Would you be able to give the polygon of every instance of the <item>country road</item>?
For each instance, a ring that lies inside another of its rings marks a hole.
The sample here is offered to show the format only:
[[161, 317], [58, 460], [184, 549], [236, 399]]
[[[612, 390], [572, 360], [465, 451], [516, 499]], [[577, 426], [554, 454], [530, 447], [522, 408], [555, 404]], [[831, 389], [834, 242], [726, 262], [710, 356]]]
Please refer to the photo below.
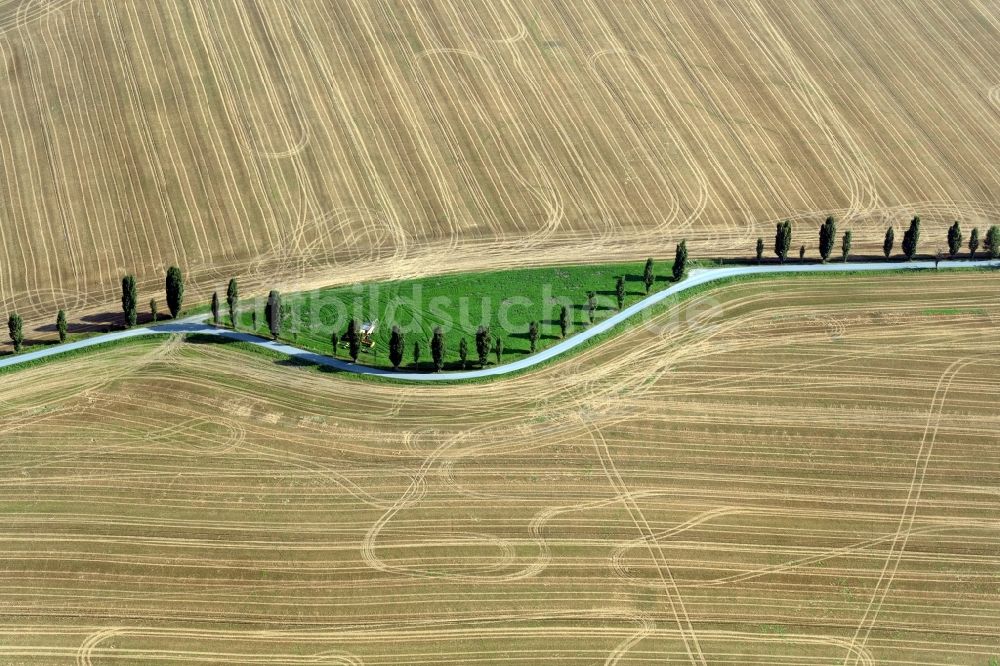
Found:
[[[672, 296], [704, 284], [733, 277], [775, 274], [935, 269], [934, 261], [915, 261], [906, 263], [870, 262], [866, 263], [740, 266], [720, 268], [695, 269], [682, 281], [649, 296], [603, 321], [540, 352], [507, 364], [460, 372], [428, 373], [399, 372], [352, 363], [253, 335], [215, 327], [205, 324], [205, 315], [168, 323], [114, 332], [0, 359], [0, 369], [14, 366], [116, 341], [151, 335], [178, 334], [201, 334], [250, 343], [302, 361], [350, 373], [390, 377], [395, 380], [421, 382], [468, 380], [499, 376], [515, 373], [543, 363], [563, 354]], [[970, 268], [1000, 268], [1000, 260], [940, 261], [939, 269]]]

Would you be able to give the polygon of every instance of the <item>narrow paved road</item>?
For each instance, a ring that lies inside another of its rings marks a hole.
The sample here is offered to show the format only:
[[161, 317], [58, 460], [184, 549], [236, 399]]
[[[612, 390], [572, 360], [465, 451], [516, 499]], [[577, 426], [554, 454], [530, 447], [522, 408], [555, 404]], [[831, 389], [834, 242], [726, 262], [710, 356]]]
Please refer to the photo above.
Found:
[[[669, 297], [706, 283], [733, 277], [764, 274], [902, 270], [935, 269], [934, 261], [918, 261], [903, 263], [877, 263], [774, 265], [695, 269], [686, 279], [648, 297], [589, 328], [540, 352], [511, 363], [469, 371], [437, 373], [416, 373], [398, 372], [358, 365], [252, 335], [213, 327], [204, 323], [205, 315], [170, 323], [115, 332], [0, 359], [0, 369], [114, 341], [149, 335], [174, 334], [202, 334], [250, 343], [307, 362], [357, 374], [388, 376], [396, 380], [426, 382], [474, 379], [504, 375], [520, 371], [548, 361], [601, 334]], [[942, 261], [939, 268], [1000, 268], [1000, 260], [988, 261]]]

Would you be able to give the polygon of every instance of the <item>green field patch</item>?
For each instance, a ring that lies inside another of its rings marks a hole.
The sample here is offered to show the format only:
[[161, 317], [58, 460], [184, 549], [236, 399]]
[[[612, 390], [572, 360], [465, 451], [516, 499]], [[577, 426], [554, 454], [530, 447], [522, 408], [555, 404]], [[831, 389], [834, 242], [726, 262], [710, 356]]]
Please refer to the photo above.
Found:
[[979, 316], [986, 316], [987, 314], [984, 309], [978, 308], [932, 308], [922, 310], [921, 314], [925, 316], [960, 316], [964, 315]]
[[[392, 325], [398, 325], [404, 334], [406, 352], [401, 368], [414, 368], [412, 354], [415, 341], [421, 345], [421, 370], [431, 367], [431, 338], [436, 327], [441, 326], [446, 338], [446, 369], [458, 369], [460, 339], [466, 338], [470, 361], [476, 358], [475, 337], [478, 326], [489, 326], [493, 335], [503, 338], [503, 362], [509, 362], [530, 354], [529, 322], [539, 322], [538, 352], [562, 339], [558, 320], [563, 304], [570, 309], [571, 324], [567, 337], [590, 326], [585, 308], [588, 292], [596, 292], [595, 323], [617, 312], [616, 279], [625, 276], [625, 308], [647, 296], [643, 280], [644, 262], [550, 267], [457, 274], [380, 283], [359, 284], [282, 295], [283, 316], [280, 339], [311, 351], [328, 355], [333, 353], [332, 333], [344, 334], [350, 318], [363, 322], [378, 321], [373, 348], [363, 350], [358, 362], [377, 367], [390, 368], [388, 353]], [[243, 301], [239, 329], [268, 336], [264, 310], [266, 299], [260, 296], [251, 302]], [[650, 293], [669, 286], [670, 262], [660, 262], [655, 265], [656, 280]], [[335, 353], [345, 359], [349, 351], [340, 344]], [[253, 311], [257, 311], [256, 329], [253, 325]], [[492, 353], [489, 362], [497, 362]]]

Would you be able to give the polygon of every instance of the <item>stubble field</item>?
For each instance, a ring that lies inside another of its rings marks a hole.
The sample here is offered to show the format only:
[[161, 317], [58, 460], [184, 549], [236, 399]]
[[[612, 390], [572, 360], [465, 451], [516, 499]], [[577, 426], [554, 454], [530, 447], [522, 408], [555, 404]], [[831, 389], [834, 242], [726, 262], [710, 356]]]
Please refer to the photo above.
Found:
[[734, 664], [987, 664], [998, 654], [996, 617], [1000, 616], [1000, 528], [996, 480], [1000, 474], [1000, 385], [995, 376], [1000, 293], [993, 273], [798, 277], [742, 283], [704, 292], [637, 329], [529, 376], [471, 387], [400, 387], [349, 380], [215, 345], [150, 340], [11, 374], [0, 389], [0, 663], [539, 664], [729, 663]]
[[921, 213], [925, 220], [925, 253], [942, 247], [944, 223], [984, 226], [1000, 217], [1000, 9], [988, 1], [756, 0], [653, 2], [649, 0], [364, 0], [275, 2], [3, 0], [0, 11], [0, 311], [19, 310], [31, 324], [51, 321], [60, 306], [100, 327], [103, 313], [117, 313], [117, 288], [125, 272], [138, 273], [144, 299], [159, 294], [164, 267], [176, 263], [188, 271], [190, 297], [203, 298], [235, 274], [250, 288], [292, 288], [489, 267], [665, 257], [679, 237], [689, 238], [694, 256], [750, 254], [757, 235], [771, 236], [774, 219], [796, 219], [798, 235], [814, 255], [816, 224], [830, 212], [854, 229], [856, 251], [875, 251], [885, 227]]

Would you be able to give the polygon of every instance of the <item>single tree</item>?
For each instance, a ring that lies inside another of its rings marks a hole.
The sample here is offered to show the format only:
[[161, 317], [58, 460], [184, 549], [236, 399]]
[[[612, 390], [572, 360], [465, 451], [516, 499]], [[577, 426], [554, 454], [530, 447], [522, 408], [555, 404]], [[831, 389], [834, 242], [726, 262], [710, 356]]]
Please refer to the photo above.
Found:
[[461, 364], [462, 370], [466, 369], [467, 365], [468, 353], [468, 345], [466, 337], [462, 337], [460, 341], [459, 348], [459, 356]]
[[276, 340], [280, 334], [281, 326], [281, 300], [280, 293], [274, 289], [269, 292], [267, 303], [265, 309], [265, 315], [269, 331], [272, 338]]
[[356, 362], [360, 353], [361, 341], [359, 325], [356, 319], [350, 319], [344, 338], [348, 344], [349, 354], [352, 361]]
[[968, 245], [970, 252], [970, 259], [975, 259], [976, 252], [978, 251], [980, 243], [979, 234], [978, 228], [973, 228], [970, 233]]
[[616, 285], [615, 290], [618, 308], [619, 311], [623, 309], [625, 298], [626, 289], [625, 288], [625, 279], [623, 276], [619, 276], [616, 281]]
[[14, 347], [15, 353], [19, 353], [22, 347], [24, 338], [23, 335], [23, 321], [21, 316], [15, 313], [9, 315], [8, 323], [9, 335]]
[[254, 310], [251, 315], [253, 332], [256, 333], [258, 328], [258, 314], [256, 310]]
[[565, 338], [570, 327], [570, 312], [568, 307], [564, 305], [561, 309], [560, 314], [559, 322], [561, 337]]
[[919, 241], [920, 225], [920, 220], [919, 216], [915, 216], [911, 221], [909, 228], [904, 233], [902, 244], [902, 248], [904, 255], [908, 261], [912, 260], [916, 253]]
[[67, 338], [67, 319], [64, 310], [60, 309], [57, 314], [56, 326], [60, 343], [64, 343]]
[[237, 312], [239, 300], [239, 295], [238, 286], [236, 278], [232, 278], [229, 282], [227, 290], [227, 302], [231, 324], [231, 325], [235, 331], [237, 327]]
[[403, 359], [405, 347], [405, 341], [404, 336], [399, 327], [394, 325], [392, 328], [389, 344], [389, 355], [390, 361], [394, 369], [398, 369]]
[[159, 315], [158, 307], [158, 303], [155, 298], [150, 299], [149, 306], [151, 317], [154, 324], [158, 321], [158, 313]]
[[834, 218], [831, 216], [826, 218], [825, 222], [821, 226], [819, 232], [819, 248], [821, 259], [824, 264], [828, 261], [833, 249], [836, 236], [836, 223]]
[[596, 292], [590, 290], [587, 294], [587, 300], [585, 306], [588, 322], [592, 324], [594, 319], [594, 311], [596, 308]]
[[800, 261], [803, 261], [806, 253], [806, 247], [805, 245], [801, 245], [799, 251], [799, 257]]
[[441, 371], [444, 366], [444, 360], [446, 352], [445, 345], [445, 337], [442, 329], [439, 325], [434, 330], [431, 342], [432, 359], [435, 372]]
[[497, 336], [493, 349], [496, 359], [497, 366], [501, 364], [504, 347], [503, 339]]
[[852, 230], [848, 230], [843, 234], [842, 245], [842, 258], [844, 262], [847, 262], [851, 250], [852, 242]]
[[529, 325], [528, 336], [530, 344], [530, 349], [531, 353], [535, 353], [539, 336], [539, 323], [536, 321], [532, 321]]
[[988, 251], [990, 259], [997, 259], [1000, 255], [1000, 227], [993, 225], [988, 230], [985, 237], [984, 248]]
[[220, 317], [220, 305], [218, 293], [217, 291], [213, 293], [211, 301], [211, 310], [213, 318], [213, 322], [215, 326], [219, 326], [221, 322]]
[[883, 252], [886, 259], [890, 258], [894, 245], [894, 229], [890, 226], [887, 230], [885, 236], [883, 247]]
[[762, 261], [763, 254], [765, 245], [763, 238], [759, 237], [756, 244], [756, 260], [759, 265]]
[[122, 297], [121, 299], [123, 311], [125, 315], [126, 327], [131, 327], [135, 325], [137, 320], [137, 286], [135, 277], [131, 275], [126, 275], [122, 280]]
[[784, 221], [776, 225], [776, 230], [774, 247], [774, 251], [781, 264], [785, 263], [790, 246], [792, 234], [790, 221]]
[[682, 279], [686, 271], [686, 265], [688, 257], [688, 252], [686, 246], [686, 240], [682, 240], [676, 247], [675, 254], [675, 258], [672, 270], [672, 276], [674, 281], [678, 281]]
[[490, 349], [491, 336], [489, 327], [481, 326], [477, 329], [476, 338], [476, 344], [477, 356], [480, 367], [485, 367]]
[[176, 319], [180, 313], [182, 308], [184, 295], [184, 280], [181, 270], [175, 266], [171, 266], [167, 271], [165, 283], [167, 303], [172, 318]]
[[643, 281], [647, 295], [655, 281], [654, 270], [654, 265], [652, 257], [646, 260], [644, 271]]
[[419, 341], [415, 341], [413, 346], [412, 355], [413, 363], [414, 367], [419, 368], [420, 359], [421, 355], [421, 349]]
[[949, 256], [953, 258], [961, 249], [963, 238], [959, 222], [955, 221], [953, 225], [949, 228], [947, 238], [948, 242]]

